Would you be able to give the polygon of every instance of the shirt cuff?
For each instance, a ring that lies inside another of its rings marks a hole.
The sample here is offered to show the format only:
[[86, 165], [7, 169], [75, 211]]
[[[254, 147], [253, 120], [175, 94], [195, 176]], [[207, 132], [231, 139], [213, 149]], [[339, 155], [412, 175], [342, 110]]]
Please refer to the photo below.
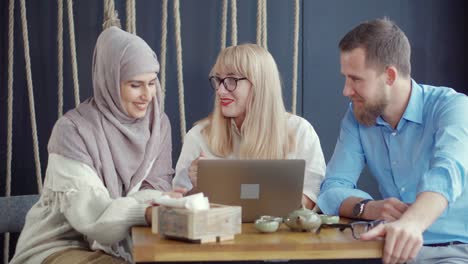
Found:
[[130, 195], [128, 196], [135, 198], [138, 202], [143, 203], [151, 203], [154, 199], [158, 198], [163, 195], [163, 192], [157, 190], [151, 189], [144, 189], [146, 190], [141, 190]]
[[145, 217], [146, 210], [149, 206], [148, 204], [140, 203], [131, 208], [128, 209], [127, 214], [128, 218], [127, 223], [131, 226], [135, 226], [142, 225], [147, 226], [148, 224]]
[[[424, 175], [420, 184], [417, 191], [418, 193], [425, 192], [433, 192], [438, 193], [445, 197], [448, 201], [449, 205], [455, 201], [461, 193], [460, 184], [452, 184], [452, 179], [445, 168], [434, 168], [429, 171]], [[454, 188], [451, 187], [454, 186]]]
[[350, 197], [359, 197], [365, 199], [374, 199], [367, 193], [357, 189], [341, 188], [333, 188], [320, 193], [318, 199], [318, 205], [321, 210], [324, 214], [333, 215], [339, 215], [339, 210], [341, 205], [343, 201]]

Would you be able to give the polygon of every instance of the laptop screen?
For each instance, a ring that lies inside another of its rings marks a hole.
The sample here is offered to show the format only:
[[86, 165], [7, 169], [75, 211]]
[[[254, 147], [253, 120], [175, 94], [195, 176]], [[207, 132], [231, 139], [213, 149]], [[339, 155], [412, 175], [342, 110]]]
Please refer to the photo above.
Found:
[[297, 208], [301, 207], [301, 202], [303, 190], [305, 166], [305, 160], [216, 160], [204, 159], [199, 161], [198, 168], [197, 187], [197, 191], [203, 192], [207, 196], [211, 203], [217, 203], [227, 205], [237, 205], [242, 207], [242, 222], [251, 222], [263, 215], [267, 215], [284, 217]]

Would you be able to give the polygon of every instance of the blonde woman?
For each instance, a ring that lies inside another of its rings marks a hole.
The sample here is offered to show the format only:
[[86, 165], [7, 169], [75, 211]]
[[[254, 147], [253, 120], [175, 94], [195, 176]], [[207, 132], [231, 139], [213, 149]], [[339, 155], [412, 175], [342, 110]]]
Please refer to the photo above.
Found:
[[306, 163], [302, 204], [309, 208], [314, 208], [319, 190], [320, 184], [324, 177], [325, 169], [325, 163], [318, 136], [309, 122], [301, 117], [287, 113], [283, 104], [281, 82], [276, 63], [269, 52], [257, 45], [251, 44], [244, 44], [226, 48], [220, 52], [216, 62], [211, 71], [209, 79], [211, 86], [216, 94], [213, 112], [206, 118], [198, 122], [186, 135], [180, 157], [176, 167], [176, 175], [173, 181], [173, 187], [191, 189], [196, 186], [198, 162], [199, 158], [249, 159], [304, 159]]

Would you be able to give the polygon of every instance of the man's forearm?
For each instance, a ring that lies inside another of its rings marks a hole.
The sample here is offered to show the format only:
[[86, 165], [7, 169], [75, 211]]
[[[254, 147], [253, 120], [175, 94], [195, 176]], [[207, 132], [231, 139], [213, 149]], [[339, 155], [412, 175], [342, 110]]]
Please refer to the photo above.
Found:
[[438, 193], [434, 192], [421, 192], [417, 197], [415, 203], [411, 204], [404, 214], [402, 215], [400, 220], [408, 222], [411, 221], [418, 222], [422, 230], [426, 230], [430, 225], [432, 225], [447, 207], [448, 203], [447, 199], [442, 195]]
[[343, 201], [340, 207], [339, 212], [340, 216], [342, 216], [350, 218], [354, 218], [352, 211], [353, 211], [353, 207], [362, 200], [363, 200], [363, 198], [357, 197], [349, 197]]
[[[368, 220], [383, 219], [381, 220], [393, 221], [401, 219], [405, 215], [404, 221], [409, 221], [416, 220], [419, 222], [422, 217], [424, 220], [420, 226], [424, 230], [436, 220], [447, 206], [447, 200], [440, 194], [433, 192], [422, 192], [418, 197], [415, 203], [411, 205], [403, 202], [395, 198], [389, 198], [382, 200], [370, 201], [363, 207], [363, 211], [359, 218]], [[364, 198], [354, 197], [349, 197], [343, 201], [340, 207], [339, 212], [341, 216], [352, 218], [357, 217], [353, 212], [353, 208]], [[407, 212], [411, 206], [412, 207], [411, 211]], [[433, 208], [433, 210], [427, 210], [427, 208]]]

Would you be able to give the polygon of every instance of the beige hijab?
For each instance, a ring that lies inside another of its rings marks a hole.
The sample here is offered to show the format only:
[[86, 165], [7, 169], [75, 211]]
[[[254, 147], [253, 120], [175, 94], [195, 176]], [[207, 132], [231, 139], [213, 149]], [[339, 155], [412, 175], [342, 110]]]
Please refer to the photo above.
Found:
[[100, 34], [95, 47], [93, 62], [93, 79], [94, 97], [87, 99], [76, 108], [66, 113], [55, 125], [48, 146], [49, 153], [55, 153], [84, 163], [94, 168], [113, 198], [124, 196], [136, 185], [143, 181], [143, 188], [152, 188], [165, 191], [170, 190], [171, 174], [173, 174], [171, 155], [171, 133], [168, 119], [161, 108], [161, 89], [158, 81], [156, 96], [149, 107], [145, 117], [136, 119], [129, 116], [121, 103], [120, 88], [120, 81], [129, 79], [140, 74], [154, 72], [159, 72], [159, 64], [155, 54], [145, 41], [116, 27], [111, 27]]

